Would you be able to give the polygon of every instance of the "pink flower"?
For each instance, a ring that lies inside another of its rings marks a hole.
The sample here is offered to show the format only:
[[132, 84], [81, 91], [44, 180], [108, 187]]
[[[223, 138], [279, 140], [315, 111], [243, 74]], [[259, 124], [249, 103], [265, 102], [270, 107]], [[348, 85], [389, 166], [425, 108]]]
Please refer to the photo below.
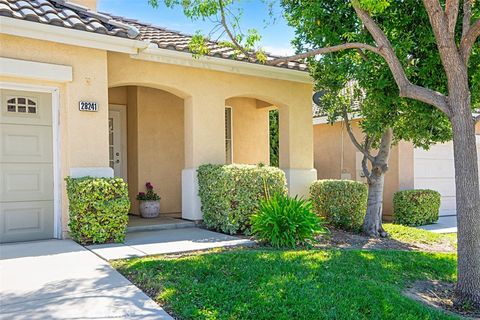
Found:
[[153, 189], [153, 185], [149, 182], [146, 183], [146, 187], [148, 190], [152, 190]]

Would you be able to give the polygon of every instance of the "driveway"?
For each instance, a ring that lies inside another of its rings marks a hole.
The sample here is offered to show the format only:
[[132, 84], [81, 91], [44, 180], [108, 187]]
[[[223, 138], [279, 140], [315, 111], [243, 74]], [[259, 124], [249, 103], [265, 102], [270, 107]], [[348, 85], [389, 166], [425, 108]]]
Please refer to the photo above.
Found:
[[168, 314], [146, 295], [117, 272], [105, 261], [71, 240], [49, 240], [42, 241], [0, 245], [0, 319], [18, 320], [23, 319], [28, 320], [71, 319], [172, 319]]

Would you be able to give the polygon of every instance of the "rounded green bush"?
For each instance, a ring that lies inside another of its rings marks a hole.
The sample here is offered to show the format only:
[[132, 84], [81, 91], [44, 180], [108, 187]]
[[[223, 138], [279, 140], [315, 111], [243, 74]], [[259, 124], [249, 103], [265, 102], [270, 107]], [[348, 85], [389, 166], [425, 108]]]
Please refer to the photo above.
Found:
[[441, 200], [441, 196], [439, 192], [433, 190], [423, 189], [418, 189], [416, 190], [406, 190], [395, 192], [393, 199], [393, 205], [394, 209], [393, 218], [394, 223], [409, 226], [417, 226], [434, 223], [438, 220]]
[[207, 227], [224, 233], [231, 234], [243, 233], [248, 234], [250, 231], [250, 216], [257, 211], [260, 205], [260, 201], [270, 194], [280, 193], [287, 194], [285, 173], [278, 168], [262, 165], [240, 165], [236, 164], [228, 165], [201, 165], [198, 170], [199, 194], [201, 201], [201, 208], [203, 215], [203, 221]]
[[325, 231], [320, 217], [313, 212], [311, 202], [307, 200], [296, 198], [292, 198], [282, 194], [275, 194], [274, 196], [262, 201], [258, 212], [251, 217], [252, 228], [252, 232], [259, 240], [267, 242], [275, 247], [287, 247], [294, 248], [298, 245], [309, 245], [316, 240], [314, 236]]
[[124, 240], [128, 221], [128, 214], [130, 207], [127, 184], [120, 178], [93, 178], [89, 177], [79, 178], [74, 178], [66, 177], [67, 191], [69, 202], [69, 222], [70, 236], [76, 241], [83, 244], [114, 242], [123, 242]]
[[313, 205], [314, 211], [319, 215], [325, 218], [326, 222], [331, 225], [340, 229], [350, 231], [359, 231], [361, 229], [366, 212], [367, 205], [368, 189], [366, 184], [360, 182], [348, 180], [316, 180], [310, 187], [310, 195]]

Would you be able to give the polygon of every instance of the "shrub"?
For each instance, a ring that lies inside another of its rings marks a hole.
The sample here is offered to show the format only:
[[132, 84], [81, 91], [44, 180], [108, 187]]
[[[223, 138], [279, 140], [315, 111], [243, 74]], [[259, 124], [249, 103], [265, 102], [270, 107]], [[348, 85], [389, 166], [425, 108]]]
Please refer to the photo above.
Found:
[[393, 218], [395, 223], [410, 226], [416, 226], [434, 223], [438, 220], [441, 198], [440, 193], [436, 191], [427, 189], [423, 190], [417, 189], [419, 190], [409, 190], [399, 191], [394, 194], [393, 203], [394, 211]]
[[258, 239], [269, 243], [275, 247], [287, 247], [294, 248], [298, 245], [311, 245], [315, 240], [315, 235], [326, 231], [323, 227], [321, 218], [313, 212], [311, 201], [297, 198], [292, 198], [282, 194], [275, 194], [274, 196], [261, 201], [259, 212], [251, 216], [252, 232]]
[[367, 187], [364, 183], [348, 180], [318, 180], [313, 183], [310, 188], [310, 194], [313, 205], [314, 211], [321, 216], [325, 218], [327, 223], [338, 228], [349, 231], [358, 231], [361, 229], [366, 212], [368, 191]]
[[93, 178], [89, 177], [79, 178], [74, 178], [66, 177], [67, 191], [69, 202], [69, 213], [70, 217], [69, 222], [70, 234], [73, 239], [82, 244], [113, 242], [123, 242], [128, 221], [128, 213], [130, 206], [127, 184], [121, 178]]
[[199, 193], [204, 222], [207, 227], [229, 234], [235, 234], [240, 232], [248, 234], [250, 230], [250, 216], [258, 210], [261, 201], [266, 195], [278, 193], [287, 194], [285, 173], [277, 168], [260, 165], [234, 165], [201, 165], [198, 170]]

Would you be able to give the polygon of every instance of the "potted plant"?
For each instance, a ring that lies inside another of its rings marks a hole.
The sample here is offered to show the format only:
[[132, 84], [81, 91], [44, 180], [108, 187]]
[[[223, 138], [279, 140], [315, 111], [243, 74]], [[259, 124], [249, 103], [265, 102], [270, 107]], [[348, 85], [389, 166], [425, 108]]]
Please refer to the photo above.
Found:
[[146, 186], [147, 192], [139, 192], [136, 198], [140, 202], [139, 211], [140, 209], [140, 214], [142, 218], [154, 218], [159, 216], [160, 210], [160, 196], [153, 191], [153, 185], [148, 181], [145, 186]]

